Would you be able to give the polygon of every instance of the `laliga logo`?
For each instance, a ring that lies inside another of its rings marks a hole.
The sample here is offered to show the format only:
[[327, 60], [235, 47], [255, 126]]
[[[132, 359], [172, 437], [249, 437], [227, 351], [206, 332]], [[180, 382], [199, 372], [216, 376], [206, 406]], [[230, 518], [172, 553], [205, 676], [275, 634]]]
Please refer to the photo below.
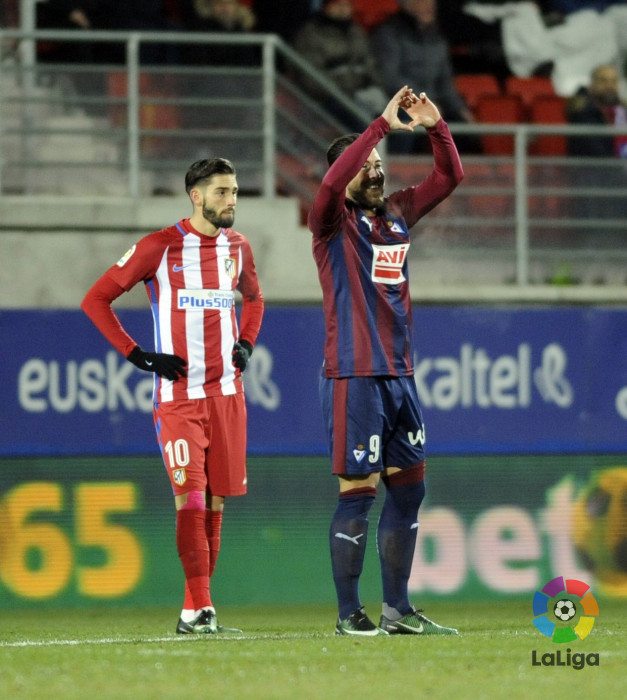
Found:
[[[595, 619], [599, 614], [598, 604], [591, 592], [588, 584], [571, 578], [564, 581], [563, 577], [558, 577], [548, 582], [540, 591], [536, 591], [533, 598], [534, 625], [544, 635], [550, 638], [555, 643], [566, 643], [587, 637], [593, 628]], [[545, 653], [539, 657], [536, 651], [532, 651], [532, 666], [571, 666], [579, 671], [586, 665], [599, 666], [599, 653], [576, 653], [571, 655], [571, 649], [567, 648], [564, 659], [559, 649], [556, 653]]]
[[541, 591], [535, 591], [533, 602], [534, 624], [539, 631], [556, 643], [563, 643], [585, 638], [590, 632], [594, 624], [594, 618], [599, 615], [599, 609], [596, 600], [589, 591], [589, 586], [584, 582], [568, 578], [565, 583], [563, 577], [557, 577], [546, 584]]

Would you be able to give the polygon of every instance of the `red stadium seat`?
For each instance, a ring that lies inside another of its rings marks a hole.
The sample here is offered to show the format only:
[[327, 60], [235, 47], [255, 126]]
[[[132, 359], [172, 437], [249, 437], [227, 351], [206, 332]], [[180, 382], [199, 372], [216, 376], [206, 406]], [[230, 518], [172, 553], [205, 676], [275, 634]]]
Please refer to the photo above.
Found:
[[[168, 91], [163, 82], [158, 76], [152, 76], [142, 72], [139, 76], [139, 83], [140, 99], [145, 100], [140, 108], [140, 124], [143, 129], [177, 129], [180, 125], [180, 115], [178, 106], [169, 104], [159, 104], [159, 98], [168, 96]], [[113, 72], [108, 75], [108, 92], [110, 97], [127, 98], [127, 78], [125, 72]], [[113, 105], [110, 109], [111, 122], [115, 126], [120, 126], [126, 124], [126, 105]], [[145, 98], [155, 98], [155, 102], [149, 102]]]
[[[566, 98], [555, 95], [540, 95], [532, 102], [530, 110], [530, 119], [533, 124], [566, 124], [565, 110]], [[539, 136], [531, 143], [530, 150], [531, 155], [545, 155], [562, 156], [567, 154], [566, 136], [549, 134]]]
[[464, 99], [470, 110], [474, 112], [479, 99], [485, 96], [489, 96], [500, 95], [502, 91], [499, 82], [492, 74], [460, 74], [455, 77], [455, 84], [458, 91]]
[[535, 77], [523, 78], [515, 76], [509, 76], [505, 82], [505, 94], [519, 96], [522, 100], [526, 108], [530, 109], [532, 104], [537, 97], [541, 95], [555, 96], [555, 91], [551, 79], [547, 77]]
[[[505, 124], [514, 124], [526, 122], [526, 112], [521, 98], [514, 95], [500, 95], [498, 96], [486, 96], [479, 100], [475, 112], [476, 119], [480, 123]], [[484, 153], [492, 155], [514, 155], [514, 137], [506, 134], [482, 135], [482, 144]]]

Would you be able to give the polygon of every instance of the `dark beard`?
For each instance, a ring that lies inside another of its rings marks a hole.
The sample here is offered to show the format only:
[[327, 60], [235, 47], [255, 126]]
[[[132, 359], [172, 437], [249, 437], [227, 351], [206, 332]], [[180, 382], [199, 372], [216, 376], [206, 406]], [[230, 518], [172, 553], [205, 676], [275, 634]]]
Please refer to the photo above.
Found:
[[[358, 189], [349, 190], [350, 197], [355, 204], [360, 208], [366, 210], [374, 211], [377, 216], [385, 214], [387, 209], [385, 200], [383, 197], [383, 190], [385, 182], [385, 178], [383, 174], [378, 178], [363, 182]], [[370, 190], [368, 188], [372, 185], [377, 185], [381, 187], [382, 195], [381, 201], [374, 201], [369, 195]]]
[[374, 211], [377, 216], [385, 215], [387, 211], [387, 204], [385, 199], [380, 202], [375, 204], [365, 196], [362, 191], [352, 193], [352, 200], [356, 206], [357, 206], [361, 209]]
[[202, 213], [204, 218], [216, 228], [228, 228], [234, 224], [234, 214], [225, 215], [220, 217], [215, 210], [203, 207]]

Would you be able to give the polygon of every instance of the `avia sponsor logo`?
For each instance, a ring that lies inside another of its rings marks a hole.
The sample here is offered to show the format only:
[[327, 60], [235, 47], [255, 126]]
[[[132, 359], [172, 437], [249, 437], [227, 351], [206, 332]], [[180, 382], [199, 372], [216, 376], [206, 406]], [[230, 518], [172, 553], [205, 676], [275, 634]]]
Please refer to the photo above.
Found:
[[406, 259], [409, 248], [409, 243], [389, 245], [384, 246], [372, 244], [373, 253], [371, 277], [373, 281], [386, 284], [397, 284], [406, 280], [402, 272], [402, 268]]
[[228, 310], [232, 309], [234, 301], [234, 292], [227, 290], [200, 289], [196, 290], [190, 289], [179, 289], [177, 295], [177, 308], [181, 310], [200, 311], [208, 309], [219, 310]]
[[[599, 607], [587, 583], [576, 579], [565, 579], [560, 575], [546, 583], [542, 589], [535, 592], [533, 598], [533, 624], [541, 633], [556, 643], [567, 643], [586, 638], [590, 633], [599, 614]], [[567, 648], [564, 655], [559, 651], [541, 654], [535, 650], [532, 651], [532, 666], [568, 666], [580, 671], [586, 666], [600, 666], [600, 654], [595, 652], [571, 654], [571, 649]]]
[[559, 343], [551, 343], [542, 349], [538, 365], [534, 367], [531, 345], [522, 342], [514, 355], [503, 355], [492, 358], [484, 348], [478, 348], [464, 342], [457, 357], [453, 356], [427, 357], [415, 360], [414, 376], [420, 400], [424, 406], [447, 410], [476, 407], [485, 409], [493, 407], [504, 409], [524, 408], [531, 405], [533, 383], [544, 401], [565, 409], [573, 405], [574, 393], [566, 374], [568, 359], [566, 352]]
[[[48, 361], [38, 358], [31, 358], [21, 366], [17, 379], [17, 394], [20, 407], [28, 413], [44, 413], [48, 411], [65, 414], [77, 410], [92, 413], [123, 410], [151, 413], [153, 409], [153, 375], [137, 369], [114, 350], [109, 350], [104, 360], [92, 358], [79, 362], [72, 360], [62, 363], [55, 360]], [[277, 410], [281, 403], [280, 390], [272, 378], [273, 357], [265, 346], [258, 344], [245, 372], [245, 387], [248, 403], [258, 405], [269, 411]]]

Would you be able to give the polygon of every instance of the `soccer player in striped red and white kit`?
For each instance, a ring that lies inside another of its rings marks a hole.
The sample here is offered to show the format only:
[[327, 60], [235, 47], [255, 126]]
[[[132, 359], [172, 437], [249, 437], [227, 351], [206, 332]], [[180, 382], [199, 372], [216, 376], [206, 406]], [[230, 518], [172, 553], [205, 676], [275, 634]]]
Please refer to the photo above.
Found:
[[[322, 286], [326, 333], [320, 393], [333, 470], [339, 479], [339, 501], [330, 528], [331, 562], [339, 609], [336, 633], [342, 635], [421, 634], [458, 634], [456, 629], [437, 625], [412, 606], [407, 593], [418, 527], [418, 510], [425, 494], [424, 424], [413, 375], [413, 329], [407, 259], [412, 226], [454, 190], [464, 176], [460, 160], [448, 127], [436, 107], [423, 92], [418, 96], [405, 86], [391, 99], [383, 113], [363, 133], [338, 137], [327, 150], [328, 170], [315, 197], [308, 224], [313, 234], [313, 252]], [[376, 146], [391, 130], [412, 130], [419, 125], [426, 129], [434, 154], [434, 170], [421, 183], [384, 197], [384, 171]], [[377, 537], [383, 589], [382, 613], [378, 626], [371, 621], [360, 602], [359, 584], [366, 548], [369, 511], [375, 498], [381, 476], [387, 490], [377, 530]], [[404, 124], [398, 113], [401, 107], [412, 121]]]
[[[238, 191], [235, 168], [228, 160], [217, 158], [194, 162], [185, 175], [185, 186], [193, 206], [193, 215], [141, 239], [93, 285], [82, 302], [82, 309], [114, 347], [140, 369], [155, 373], [154, 416], [157, 438], [176, 501], [176, 543], [186, 579], [184, 607], [176, 629], [178, 633], [240, 632], [219, 626], [211, 597], [210, 582], [218, 555], [225, 497], [246, 494], [246, 409], [242, 379], [260, 329], [264, 306], [249, 240], [232, 228]], [[145, 285], [153, 315], [155, 352], [144, 351], [124, 330], [111, 305], [114, 300], [140, 282]], [[235, 290], [241, 292], [242, 302], [239, 329], [235, 309]]]

